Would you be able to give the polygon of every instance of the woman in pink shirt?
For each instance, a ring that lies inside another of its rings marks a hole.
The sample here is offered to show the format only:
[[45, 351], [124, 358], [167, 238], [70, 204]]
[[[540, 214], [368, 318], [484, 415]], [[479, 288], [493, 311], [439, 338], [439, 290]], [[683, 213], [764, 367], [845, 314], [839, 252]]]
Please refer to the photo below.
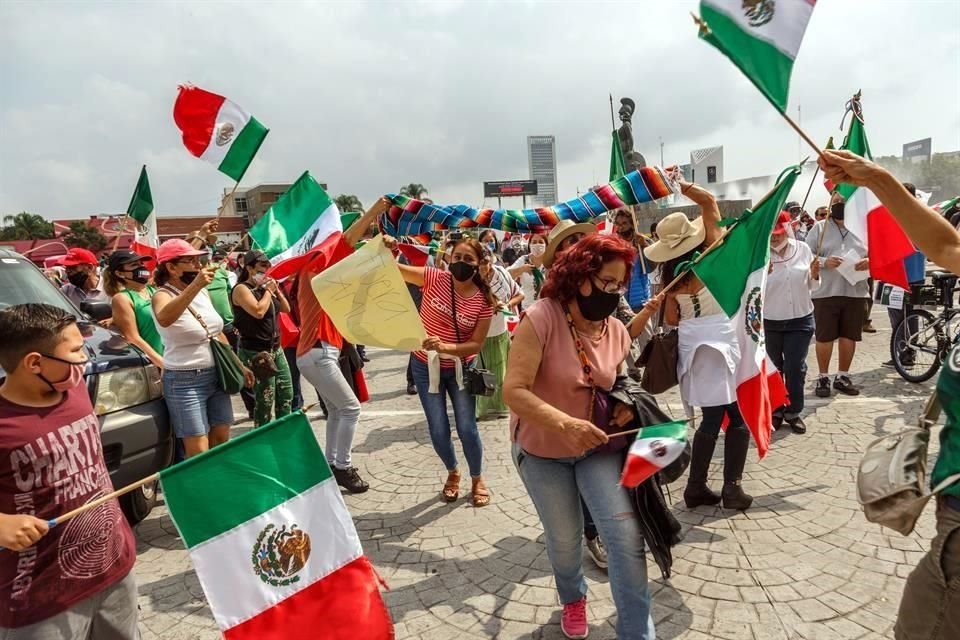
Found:
[[611, 589], [618, 613], [617, 636], [622, 640], [654, 638], [643, 539], [628, 492], [618, 484], [626, 445], [624, 437], [609, 439], [607, 433], [615, 433], [635, 418], [633, 408], [617, 403], [610, 409], [609, 392], [628, 353], [631, 339], [624, 325], [612, 316], [626, 287], [636, 251], [617, 236], [588, 235], [557, 259], [541, 292], [540, 300], [526, 311], [513, 337], [502, 397], [512, 410], [511, 427], [514, 462], [539, 515], [563, 610], [561, 628], [567, 638], [585, 638], [588, 631], [586, 612], [586, 585], [582, 565], [583, 520], [580, 503], [581, 496], [593, 516], [608, 551]]

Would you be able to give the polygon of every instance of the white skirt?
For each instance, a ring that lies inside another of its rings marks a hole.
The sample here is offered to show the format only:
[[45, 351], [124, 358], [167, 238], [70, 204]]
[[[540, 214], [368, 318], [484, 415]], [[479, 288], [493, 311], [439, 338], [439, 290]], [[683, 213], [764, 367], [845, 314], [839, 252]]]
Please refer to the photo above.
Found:
[[735, 402], [737, 398], [735, 370], [740, 358], [739, 344], [731, 320], [722, 313], [708, 316], [681, 320], [678, 330], [678, 376], [682, 400], [689, 407], [719, 406]]

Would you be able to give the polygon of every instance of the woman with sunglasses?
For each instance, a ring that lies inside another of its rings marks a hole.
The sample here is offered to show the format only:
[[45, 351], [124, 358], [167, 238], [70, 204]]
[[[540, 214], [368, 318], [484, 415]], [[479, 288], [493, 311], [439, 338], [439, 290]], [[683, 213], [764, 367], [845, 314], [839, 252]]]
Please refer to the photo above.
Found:
[[[158, 247], [155, 281], [158, 288], [151, 301], [154, 318], [164, 345], [162, 385], [175, 435], [183, 440], [186, 458], [192, 457], [228, 440], [233, 414], [230, 396], [219, 388], [217, 372], [210, 343], [210, 337], [229, 344], [222, 332], [223, 322], [213, 305], [205, 288], [213, 280], [216, 264], [201, 269], [200, 257], [207, 255], [206, 251], [196, 249], [183, 239], [170, 239]], [[253, 386], [253, 375], [249, 369], [243, 368], [247, 386]]]
[[106, 268], [103, 273], [104, 290], [111, 298], [113, 326], [118, 329], [126, 340], [140, 349], [155, 366], [162, 369], [164, 346], [151, 310], [151, 300], [157, 289], [149, 283], [153, 275], [144, 265], [151, 258], [121, 249], [111, 254]]
[[[472, 481], [472, 503], [476, 508], [490, 504], [490, 495], [482, 477], [483, 446], [477, 425], [475, 398], [462, 388], [459, 381], [463, 367], [467, 366], [481, 349], [490, 327], [492, 316], [499, 303], [489, 284], [481, 275], [479, 270], [491, 262], [478, 240], [466, 237], [455, 242], [450, 255], [450, 262], [446, 271], [430, 267], [398, 266], [405, 281], [423, 288], [420, 316], [428, 336], [423, 343], [423, 349], [415, 352], [412, 367], [413, 378], [425, 413], [432, 445], [449, 473], [440, 493], [445, 501], [454, 503], [458, 498], [461, 478], [447, 414], [447, 396], [453, 406], [456, 428], [463, 447]], [[388, 248], [395, 249], [397, 240], [385, 236], [384, 241]], [[440, 356], [438, 365], [431, 376], [430, 360]]]

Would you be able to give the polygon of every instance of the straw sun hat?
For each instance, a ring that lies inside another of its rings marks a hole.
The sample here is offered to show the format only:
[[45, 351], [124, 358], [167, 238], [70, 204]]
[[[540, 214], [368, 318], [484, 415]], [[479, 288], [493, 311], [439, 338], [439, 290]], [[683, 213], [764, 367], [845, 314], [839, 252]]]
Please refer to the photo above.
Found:
[[675, 212], [663, 218], [656, 226], [657, 241], [648, 246], [644, 250], [644, 254], [650, 261], [662, 263], [682, 255], [698, 247], [705, 241], [705, 231], [702, 220], [699, 216], [691, 222], [683, 212]]

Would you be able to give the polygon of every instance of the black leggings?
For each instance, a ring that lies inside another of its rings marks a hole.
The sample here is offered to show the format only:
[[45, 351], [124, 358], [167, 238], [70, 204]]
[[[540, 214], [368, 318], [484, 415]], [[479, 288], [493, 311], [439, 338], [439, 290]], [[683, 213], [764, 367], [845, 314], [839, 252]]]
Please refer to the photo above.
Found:
[[728, 429], [740, 426], [745, 424], [743, 419], [739, 410], [738, 404], [735, 402], [730, 404], [706, 407], [702, 407], [703, 418], [698, 431], [715, 437], [719, 435], [725, 414], [729, 419]]

